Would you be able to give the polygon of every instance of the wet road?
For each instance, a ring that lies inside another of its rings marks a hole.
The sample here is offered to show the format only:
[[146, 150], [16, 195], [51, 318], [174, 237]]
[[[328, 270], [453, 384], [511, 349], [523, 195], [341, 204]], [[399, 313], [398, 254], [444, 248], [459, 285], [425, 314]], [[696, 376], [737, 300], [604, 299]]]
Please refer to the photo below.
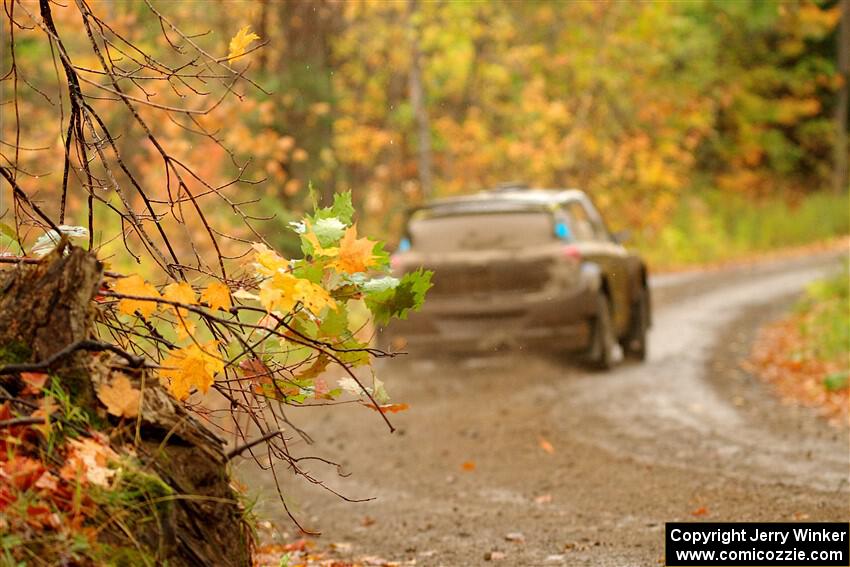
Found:
[[[407, 401], [412, 409], [392, 417], [399, 430], [391, 435], [374, 413], [362, 407], [294, 411], [290, 417], [313, 434], [316, 444], [302, 450], [339, 461], [352, 476], [338, 479], [334, 468], [311, 467], [311, 471], [351, 498], [377, 497], [375, 501], [353, 504], [294, 479], [285, 480], [289, 503], [306, 525], [323, 530], [322, 542], [351, 542], [350, 556], [372, 555], [424, 565], [663, 565], [663, 522], [695, 520], [850, 520], [848, 480], [850, 449], [847, 430], [830, 427], [807, 410], [783, 406], [768, 395], [763, 387], [739, 368], [758, 324], [782, 313], [808, 282], [839, 266], [836, 254], [820, 255], [716, 271], [654, 278], [655, 324], [650, 337], [650, 358], [645, 364], [625, 363], [607, 374], [589, 372], [556, 359], [521, 352], [448, 361], [419, 356], [385, 363], [378, 368], [395, 401]], [[243, 466], [243, 480], [264, 495], [257, 508], [262, 515], [284, 518], [270, 477]]]

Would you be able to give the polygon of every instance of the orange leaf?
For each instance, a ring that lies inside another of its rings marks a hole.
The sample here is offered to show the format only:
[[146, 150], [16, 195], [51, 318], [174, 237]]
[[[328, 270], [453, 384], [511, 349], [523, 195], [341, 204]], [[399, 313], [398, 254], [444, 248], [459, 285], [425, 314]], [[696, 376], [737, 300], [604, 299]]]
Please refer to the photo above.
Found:
[[21, 378], [25, 385], [23, 393], [26, 394], [37, 394], [41, 392], [48, 378], [48, 374], [37, 372], [21, 372]]
[[549, 441], [542, 437], [539, 437], [539, 444], [540, 448], [549, 454], [554, 454], [555, 450], [553, 446]]
[[691, 511], [691, 515], [697, 517], [705, 516], [709, 514], [709, 511], [707, 507], [703, 506]]
[[97, 391], [97, 395], [99, 399], [106, 407], [108, 413], [120, 417], [132, 418], [138, 416], [141, 393], [140, 390], [135, 389], [125, 375], [119, 373], [117, 377], [109, 384], [103, 384]]
[[[154, 286], [148, 283], [139, 275], [134, 274], [132, 275], [118, 279], [114, 284], [114, 291], [120, 294], [141, 297], [148, 297], [154, 299], [160, 299], [160, 295]], [[129, 315], [134, 315], [136, 311], [140, 312], [144, 317], [149, 317], [157, 308], [157, 303], [153, 301], [134, 299], [121, 299], [118, 305], [119, 312]]]
[[[406, 403], [400, 403], [396, 404], [385, 404], [379, 406], [381, 413], [397, 413], [409, 409], [409, 405]], [[364, 402], [364, 406], [368, 407], [374, 411], [378, 411], [374, 404], [370, 403]]]
[[474, 462], [470, 461], [467, 461], [462, 464], [462, 469], [465, 471], [470, 472], [475, 470], [476, 466]]
[[358, 239], [356, 235], [357, 231], [355, 224], [347, 229], [339, 243], [338, 257], [330, 264], [336, 269], [341, 272], [352, 274], [366, 271], [377, 263], [376, 259], [373, 253], [375, 242], [366, 238], [362, 238]]

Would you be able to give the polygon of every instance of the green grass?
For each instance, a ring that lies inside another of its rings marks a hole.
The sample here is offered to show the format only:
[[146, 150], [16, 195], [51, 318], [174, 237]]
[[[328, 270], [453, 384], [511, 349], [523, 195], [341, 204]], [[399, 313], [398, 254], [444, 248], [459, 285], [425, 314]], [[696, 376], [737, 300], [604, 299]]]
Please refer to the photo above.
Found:
[[668, 225], [658, 230], [648, 230], [636, 238], [635, 245], [654, 268], [668, 268], [724, 261], [783, 248], [804, 245], [847, 235], [850, 231], [850, 200], [847, 195], [837, 195], [825, 192], [814, 193], [792, 202], [777, 198], [758, 202], [729, 194], [722, 195], [716, 191], [708, 191], [682, 200]]
[[800, 317], [800, 331], [806, 346], [807, 355], [821, 360], [832, 361], [839, 361], [841, 369], [825, 377], [824, 386], [831, 391], [848, 387], [850, 355], [850, 266], [846, 261], [841, 274], [815, 282], [808, 287], [804, 296], [798, 303], [796, 309]]

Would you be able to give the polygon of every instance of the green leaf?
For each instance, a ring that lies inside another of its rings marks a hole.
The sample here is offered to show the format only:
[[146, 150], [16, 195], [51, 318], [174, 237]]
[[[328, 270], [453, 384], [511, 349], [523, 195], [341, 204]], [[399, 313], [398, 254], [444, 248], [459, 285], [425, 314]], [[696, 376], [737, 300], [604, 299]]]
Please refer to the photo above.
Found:
[[0, 223], [0, 251], [7, 249], [9, 249], [17, 254], [24, 254], [23, 250], [17, 242], [15, 232], [13, 228], [3, 223]]
[[320, 219], [326, 219], [335, 218], [346, 226], [351, 224], [355, 212], [350, 192], [346, 191], [341, 193], [334, 193], [334, 201], [331, 207], [317, 208], [312, 216], [307, 216], [314, 226]]
[[397, 285], [393, 288], [366, 294], [365, 299], [366, 304], [378, 324], [387, 324], [392, 317], [406, 319], [410, 310], [417, 310], [421, 307], [427, 291], [431, 286], [431, 279], [433, 272], [421, 269], [405, 274]]
[[375, 245], [372, 252], [376, 263], [372, 268], [374, 270], [382, 270], [390, 266], [390, 253], [384, 249], [385, 243], [381, 241], [375, 243]]
[[342, 338], [349, 334], [348, 321], [348, 313], [346, 308], [342, 303], [338, 303], [338, 310], [329, 310], [324, 315], [318, 331], [320, 337], [335, 338], [339, 337]]
[[372, 293], [372, 294], [394, 289], [399, 285], [400, 281], [399, 279], [391, 276], [383, 276], [383, 277], [368, 279], [362, 282], [360, 286], [362, 291], [367, 294]]
[[346, 228], [346, 224], [336, 217], [320, 218], [312, 226], [313, 231], [322, 247], [328, 247], [335, 246], [343, 236]]
[[319, 261], [308, 262], [304, 260], [295, 260], [292, 274], [297, 277], [305, 279], [317, 284], [321, 284], [324, 274], [324, 263]]
[[334, 351], [334, 355], [338, 357], [343, 362], [353, 366], [369, 365], [370, 360], [369, 353], [362, 349], [368, 348], [368, 344], [362, 343], [352, 337], [349, 338], [339, 343], [334, 345], [337, 349], [341, 349], [346, 352]]

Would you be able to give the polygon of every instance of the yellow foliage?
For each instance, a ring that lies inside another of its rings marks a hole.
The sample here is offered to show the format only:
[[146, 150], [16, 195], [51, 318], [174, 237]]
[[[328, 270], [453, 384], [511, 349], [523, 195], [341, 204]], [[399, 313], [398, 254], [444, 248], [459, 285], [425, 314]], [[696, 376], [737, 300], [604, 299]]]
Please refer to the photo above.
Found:
[[[168, 284], [164, 289], [163, 297], [169, 300], [188, 305], [193, 305], [197, 303], [196, 295], [191, 286], [185, 282]], [[195, 329], [195, 323], [188, 320], [189, 312], [186, 308], [178, 307], [176, 308], [172, 306], [171, 308], [179, 320], [177, 326], [178, 338], [183, 339], [193, 334]]]
[[[159, 293], [154, 286], [146, 282], [139, 274], [134, 274], [126, 277], [117, 279], [113, 287], [114, 291], [119, 294], [158, 299], [161, 297]], [[119, 312], [129, 315], [134, 315], [136, 311], [140, 312], [144, 317], [148, 317], [156, 311], [158, 305], [155, 301], [151, 301], [135, 299], [121, 299], [118, 305]]]
[[256, 252], [255, 257], [255, 267], [260, 274], [266, 276], [271, 276], [280, 271], [284, 271], [288, 268], [288, 264], [287, 260], [281, 257], [274, 251], [263, 244], [259, 243], [255, 243], [253, 247]]
[[246, 25], [237, 32], [230, 41], [229, 48], [228, 59], [232, 59], [243, 55], [253, 41], [261, 39], [258, 35], [250, 31], [250, 26]]
[[203, 393], [207, 392], [214, 382], [214, 374], [223, 372], [224, 364], [220, 359], [210, 353], [215, 351], [218, 341], [211, 341], [202, 346], [194, 344], [176, 351], [162, 361], [159, 376], [169, 380], [168, 389], [175, 398], [182, 400], [187, 398], [192, 388], [196, 387]]
[[201, 294], [201, 301], [207, 303], [210, 309], [214, 311], [220, 309], [228, 310], [232, 307], [232, 303], [228, 286], [220, 282], [212, 282]]
[[286, 312], [292, 311], [299, 302], [316, 316], [320, 315], [325, 307], [336, 309], [336, 302], [324, 288], [308, 280], [294, 276], [288, 273], [279, 272], [261, 283], [259, 296], [260, 302], [269, 312], [273, 311]]
[[188, 305], [193, 305], [197, 303], [195, 293], [191, 286], [185, 282], [168, 284], [163, 290], [162, 298], [172, 301]]

